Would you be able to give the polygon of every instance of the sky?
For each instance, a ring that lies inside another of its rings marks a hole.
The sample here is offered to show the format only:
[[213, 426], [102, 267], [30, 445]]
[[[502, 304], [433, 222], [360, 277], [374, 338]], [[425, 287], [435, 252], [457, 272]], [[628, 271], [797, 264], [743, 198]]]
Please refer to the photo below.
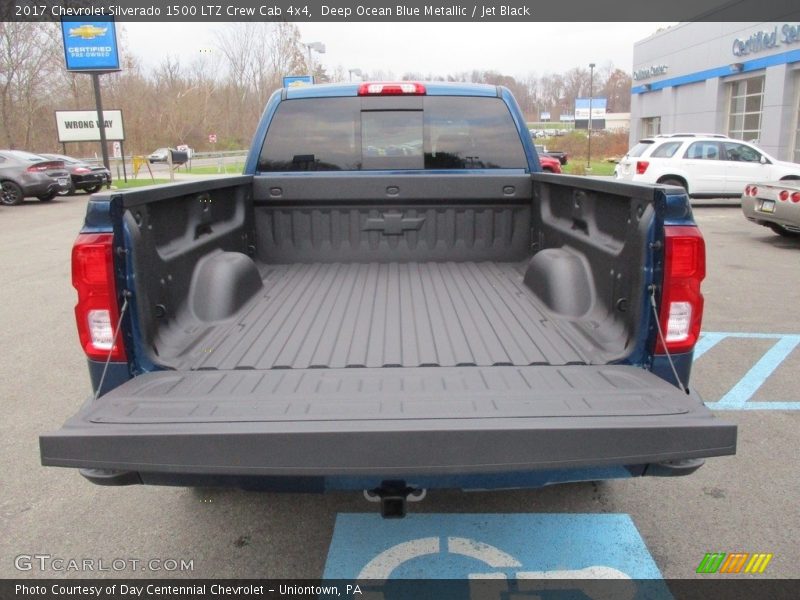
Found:
[[[341, 66], [345, 73], [351, 69], [360, 69], [366, 73], [378, 71], [392, 72], [398, 77], [407, 72], [440, 75], [476, 70], [493, 70], [519, 78], [532, 74], [563, 73], [576, 66], [587, 68], [590, 62], [605, 68], [609, 63], [629, 73], [632, 69], [633, 44], [670, 24], [662, 23], [298, 23], [303, 43], [322, 42], [327, 47], [324, 54], [314, 53], [314, 60], [322, 63], [329, 73]], [[225, 23], [151, 23], [125, 23], [127, 46], [149, 69], [157, 66], [167, 53], [188, 64], [215, 46], [215, 31], [225, 27]]]

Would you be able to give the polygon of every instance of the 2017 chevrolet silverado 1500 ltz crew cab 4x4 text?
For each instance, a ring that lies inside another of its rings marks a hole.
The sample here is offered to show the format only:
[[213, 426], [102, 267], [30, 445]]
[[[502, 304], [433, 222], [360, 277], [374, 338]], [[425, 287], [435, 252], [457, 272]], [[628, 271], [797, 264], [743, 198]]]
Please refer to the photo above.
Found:
[[507, 89], [493, 86], [403, 82], [323, 85], [279, 90], [268, 100], [242, 175], [94, 195], [72, 255], [78, 329], [96, 392], [60, 430], [40, 436], [41, 458], [44, 465], [79, 468], [87, 479], [102, 484], [224, 485], [286, 491], [364, 490], [382, 501], [385, 516], [403, 515], [406, 498], [425, 488], [505, 488], [638, 475], [678, 475], [693, 472], [705, 458], [735, 453], [736, 427], [714, 417], [688, 385], [693, 349], [699, 334], [703, 307], [704, 243], [683, 190], [677, 187], [635, 184], [542, 173], [520, 109]]

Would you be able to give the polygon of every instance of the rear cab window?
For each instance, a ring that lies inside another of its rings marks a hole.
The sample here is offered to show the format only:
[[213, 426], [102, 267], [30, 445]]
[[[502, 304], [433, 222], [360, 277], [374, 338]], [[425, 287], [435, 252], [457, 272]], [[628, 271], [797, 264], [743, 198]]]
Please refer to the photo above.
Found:
[[651, 147], [654, 142], [651, 140], [642, 140], [629, 150], [627, 154], [630, 157], [640, 157], [647, 149]]
[[262, 172], [289, 171], [429, 170], [448, 169], [527, 169], [527, 159], [519, 135], [507, 106], [500, 98], [485, 97], [418, 96], [414, 97], [365, 98], [359, 97], [291, 99], [280, 103], [270, 125], [259, 157], [258, 170]]

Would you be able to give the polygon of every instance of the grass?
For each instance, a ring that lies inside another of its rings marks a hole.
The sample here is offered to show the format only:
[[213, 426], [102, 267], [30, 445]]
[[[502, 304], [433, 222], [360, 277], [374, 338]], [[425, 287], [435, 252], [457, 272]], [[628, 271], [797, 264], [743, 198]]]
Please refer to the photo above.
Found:
[[127, 189], [159, 184], [170, 183], [169, 179], [158, 178], [154, 180], [148, 177], [142, 177], [144, 178], [134, 179], [129, 178], [127, 182], [121, 179], [117, 179], [112, 183], [112, 187], [119, 189]]
[[615, 164], [610, 162], [599, 160], [591, 160], [591, 172], [586, 167], [586, 161], [585, 157], [574, 157], [570, 156], [568, 164], [562, 167], [563, 172], [569, 174], [603, 176], [609, 176], [613, 175]]
[[216, 165], [200, 166], [194, 166], [189, 169], [179, 168], [176, 172], [184, 173], [208, 175], [224, 174], [242, 174], [244, 163], [231, 163], [229, 164], [223, 164], [221, 171]]
[[526, 124], [528, 129], [533, 129], [544, 130], [549, 129], [558, 130], [562, 129], [567, 130], [574, 130], [574, 123], [562, 122], [527, 122]]

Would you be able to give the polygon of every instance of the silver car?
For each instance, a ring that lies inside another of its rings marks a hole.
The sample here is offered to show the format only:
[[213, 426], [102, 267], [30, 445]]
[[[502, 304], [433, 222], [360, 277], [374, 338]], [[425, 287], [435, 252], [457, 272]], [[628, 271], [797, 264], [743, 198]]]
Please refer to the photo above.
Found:
[[774, 182], [751, 184], [746, 187], [742, 197], [742, 210], [746, 218], [760, 225], [768, 227], [778, 234], [787, 237], [800, 237], [800, 180], [783, 180]]
[[39, 155], [17, 150], [0, 150], [0, 203], [7, 205], [13, 205], [20, 204], [27, 196], [35, 196], [41, 201], [48, 201], [53, 199], [58, 193], [69, 189], [70, 183], [70, 174], [64, 167], [63, 161], [57, 160], [49, 160]]

